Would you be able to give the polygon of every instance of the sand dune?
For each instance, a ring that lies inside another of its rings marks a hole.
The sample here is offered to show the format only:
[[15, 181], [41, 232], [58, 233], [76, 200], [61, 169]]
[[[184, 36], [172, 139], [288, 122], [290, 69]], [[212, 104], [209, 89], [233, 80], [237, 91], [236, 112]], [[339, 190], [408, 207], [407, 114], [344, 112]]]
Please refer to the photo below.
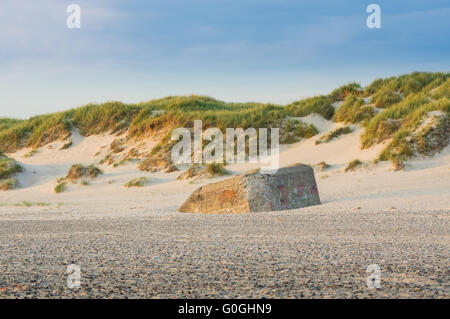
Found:
[[[0, 193], [0, 237], [2, 274], [5, 282], [19, 282], [22, 288], [9, 291], [1, 297], [82, 298], [131, 298], [140, 297], [163, 298], [371, 298], [448, 298], [447, 275], [450, 221], [450, 146], [433, 157], [410, 160], [403, 171], [393, 171], [389, 163], [370, 163], [386, 145], [379, 144], [361, 152], [358, 139], [362, 129], [355, 125], [352, 133], [318, 145], [314, 141], [340, 125], [314, 115], [300, 119], [317, 127], [320, 135], [282, 148], [280, 159], [282, 166], [298, 162], [313, 164], [324, 161], [331, 165], [326, 171], [315, 171], [322, 205], [288, 211], [230, 215], [210, 215], [177, 213], [177, 208], [200, 185], [228, 177], [179, 181], [175, 180], [181, 172], [165, 173], [149, 173], [138, 170], [136, 160], [118, 166], [98, 165], [105, 173], [90, 181], [88, 186], [68, 183], [68, 190], [56, 195], [53, 190], [59, 177], [64, 177], [73, 163], [96, 164], [108, 153], [110, 144], [120, 137], [107, 134], [83, 137], [76, 130], [72, 134], [72, 146], [65, 150], [59, 150], [65, 142], [55, 142], [39, 149], [30, 157], [23, 157], [31, 150], [25, 149], [7, 155], [21, 162], [26, 170], [18, 175], [22, 188]], [[380, 265], [382, 273], [382, 289], [370, 290], [366, 287], [366, 266], [376, 263]], [[82, 289], [71, 290], [66, 287], [66, 266], [72, 263], [79, 264], [82, 274]], [[136, 147], [148, 152], [156, 141], [133, 141], [118, 157]], [[124, 188], [131, 179], [147, 176], [151, 180], [147, 186], [139, 188]], [[344, 173], [344, 165], [357, 158], [368, 163], [353, 172]], [[235, 175], [256, 166], [235, 164], [226, 167]]]
[[[136, 161], [131, 161], [117, 167], [109, 165], [98, 165], [105, 173], [90, 181], [90, 186], [68, 183], [68, 191], [56, 195], [53, 190], [57, 183], [58, 178], [64, 177], [72, 164], [97, 164], [108, 153], [110, 143], [121, 137], [108, 134], [83, 137], [76, 130], [72, 132], [72, 146], [64, 150], [58, 150], [68, 141], [60, 141], [49, 144], [39, 149], [30, 157], [24, 157], [31, 149], [24, 149], [8, 155], [23, 164], [25, 171], [18, 176], [21, 188], [11, 191], [0, 193], [1, 211], [5, 213], [20, 210], [12, 204], [24, 201], [39, 201], [54, 204], [64, 202], [65, 211], [70, 212], [70, 217], [74, 214], [126, 215], [130, 213], [130, 207], [138, 207], [140, 212], [150, 212], [154, 209], [174, 210], [198, 186], [224, 177], [209, 179], [205, 178], [194, 181], [175, 181], [180, 172], [166, 173], [149, 173], [138, 170]], [[352, 125], [353, 132], [334, 139], [327, 143], [315, 144], [316, 140], [341, 125], [326, 120], [316, 114], [300, 119], [318, 127], [320, 132], [317, 136], [288, 146], [284, 146], [280, 153], [280, 165], [284, 166], [299, 162], [313, 165], [325, 160], [331, 167], [324, 171], [316, 171], [316, 176], [323, 205], [311, 210], [332, 209], [349, 209], [360, 206], [369, 208], [388, 209], [392, 207], [430, 207], [446, 209], [450, 207], [449, 197], [450, 181], [450, 160], [449, 147], [434, 157], [418, 159], [409, 162], [404, 171], [392, 172], [389, 163], [383, 162], [376, 165], [371, 162], [385, 146], [387, 142], [378, 144], [368, 149], [360, 150], [359, 139], [362, 129], [356, 125]], [[151, 178], [147, 187], [128, 189], [122, 186], [130, 180], [144, 176]], [[234, 174], [242, 173], [258, 166], [254, 164], [234, 164], [226, 167]], [[365, 166], [353, 172], [344, 173], [344, 166], [355, 159], [367, 162]], [[129, 143], [124, 153], [134, 147], [142, 147], [142, 141]], [[28, 211], [39, 211], [43, 208], [35, 208]], [[43, 209], [51, 210], [51, 206]]]

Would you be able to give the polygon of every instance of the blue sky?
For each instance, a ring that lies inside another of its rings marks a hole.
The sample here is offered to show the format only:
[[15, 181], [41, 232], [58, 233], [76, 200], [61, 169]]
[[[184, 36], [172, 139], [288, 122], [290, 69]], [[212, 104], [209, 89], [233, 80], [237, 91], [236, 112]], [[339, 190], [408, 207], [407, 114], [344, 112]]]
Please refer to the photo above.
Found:
[[[203, 94], [227, 101], [253, 101], [285, 104], [303, 97], [321, 94], [349, 81], [357, 81], [364, 85], [376, 78], [418, 71], [450, 71], [450, 5], [448, 1], [389, 0], [385, 1], [337, 0], [160, 0], [137, 1], [133, 0], [39, 0], [2, 0], [0, 6], [0, 116], [25, 118], [33, 115], [62, 110], [92, 102], [119, 100], [126, 102], [138, 102], [169, 95], [188, 94]], [[376, 2], [381, 8], [382, 29], [367, 29], [366, 6]], [[81, 6], [81, 29], [67, 29], [66, 24], [66, 8], [71, 2]]]

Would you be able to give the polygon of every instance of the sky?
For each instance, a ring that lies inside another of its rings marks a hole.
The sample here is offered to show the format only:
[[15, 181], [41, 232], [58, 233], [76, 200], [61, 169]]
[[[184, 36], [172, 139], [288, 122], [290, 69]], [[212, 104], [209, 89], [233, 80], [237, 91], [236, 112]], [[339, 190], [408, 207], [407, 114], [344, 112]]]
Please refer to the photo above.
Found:
[[[450, 71], [450, 3], [446, 0], [388, 0], [384, 1], [342, 0], [151, 0], [144, 1], [130, 0], [1, 0], [0, 5], [0, 117], [26, 118], [35, 115], [59, 111], [93, 102], [118, 101], [135, 103], [171, 95], [201, 94], [232, 102], [245, 102], [249, 101], [284, 104], [309, 96], [328, 93], [340, 85], [353, 81], [366, 85], [377, 78], [403, 74], [415, 71]], [[366, 24], [368, 4], [377, 3], [381, 9], [381, 29], [369, 29]], [[81, 7], [81, 29], [69, 29], [66, 24], [68, 6], [73, 3]]]

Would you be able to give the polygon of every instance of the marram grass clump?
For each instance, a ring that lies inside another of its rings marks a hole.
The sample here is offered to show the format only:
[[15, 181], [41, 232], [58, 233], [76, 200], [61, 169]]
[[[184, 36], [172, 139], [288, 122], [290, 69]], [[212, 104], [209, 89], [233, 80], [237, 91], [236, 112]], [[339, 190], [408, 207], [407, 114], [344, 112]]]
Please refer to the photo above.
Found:
[[220, 163], [213, 162], [206, 165], [206, 172], [210, 174], [212, 176], [221, 176], [227, 175], [231, 174], [224, 168], [224, 164]]
[[355, 82], [351, 82], [349, 83], [344, 85], [332, 91], [329, 97], [333, 102], [345, 100], [347, 97], [351, 95], [356, 96], [361, 96], [363, 92], [362, 88], [361, 88], [360, 84], [359, 84]]
[[201, 164], [194, 163], [184, 172], [178, 176], [177, 180], [193, 179], [204, 178], [210, 178], [220, 176], [230, 175], [230, 172], [224, 168], [224, 163], [219, 163], [213, 162], [205, 165]]
[[90, 184], [90, 182], [88, 180], [84, 179], [82, 179], [80, 183], [81, 185], [85, 186], [89, 186]]
[[352, 171], [353, 171], [357, 168], [362, 166], [363, 162], [362, 163], [359, 159], [355, 159], [348, 164], [345, 169], [345, 172]]
[[306, 99], [294, 102], [286, 106], [285, 109], [288, 115], [298, 117], [302, 117], [307, 116], [313, 113], [317, 113], [326, 119], [331, 119], [334, 114], [334, 109], [332, 105], [332, 100], [327, 96], [315, 96], [317, 97], [306, 98]]
[[358, 123], [363, 121], [367, 121], [372, 118], [376, 114], [372, 106], [366, 105], [362, 99], [353, 94], [349, 94], [346, 98], [343, 104], [339, 108], [336, 112], [333, 119], [335, 122], [354, 123]]
[[315, 143], [317, 146], [317, 144], [326, 143], [342, 135], [344, 135], [352, 133], [353, 131], [349, 126], [345, 126], [336, 129], [318, 139]]
[[45, 202], [37, 202], [25, 201], [21, 201], [23, 202], [15, 203], [14, 206], [17, 207], [31, 207], [35, 206], [42, 207], [49, 206], [52, 204]]
[[29, 158], [33, 156], [37, 153], [37, 150], [31, 150], [31, 151], [23, 155], [24, 158]]
[[371, 103], [373, 103], [376, 107], [381, 108], [387, 108], [401, 101], [402, 99], [400, 93], [394, 92], [386, 88], [386, 89], [379, 90], [378, 92], [371, 97]]
[[8, 178], [18, 173], [23, 172], [23, 167], [19, 164], [13, 159], [0, 155], [0, 179], [3, 179]]
[[71, 141], [69, 142], [64, 144], [59, 150], [62, 151], [60, 150], [65, 150], [69, 148], [73, 145], [73, 142]]
[[417, 131], [413, 131], [408, 129], [399, 129], [394, 135], [392, 140], [382, 152], [377, 159], [377, 161], [391, 161], [395, 167], [400, 169], [404, 167], [404, 161], [411, 157], [420, 155], [427, 156], [431, 156], [439, 152], [449, 144], [450, 136], [450, 115], [447, 114], [442, 116], [433, 118], [428, 125]]
[[289, 119], [282, 124], [282, 129], [280, 133], [280, 137], [279, 140], [280, 144], [290, 144], [295, 143], [299, 141], [304, 138], [309, 138], [314, 136], [318, 134], [318, 130], [311, 124], [306, 124], [300, 121], [296, 120]]
[[18, 181], [14, 176], [24, 170], [22, 166], [13, 159], [7, 157], [0, 153], [0, 190], [4, 191], [18, 188], [20, 185]]
[[59, 183], [55, 186], [54, 191], [54, 192], [58, 194], [58, 193], [62, 193], [63, 192], [67, 189], [67, 185], [66, 182], [62, 181], [63, 182], [57, 182]]
[[101, 174], [102, 174], [102, 172], [99, 168], [94, 165], [85, 166], [81, 164], [75, 164], [70, 168], [68, 173], [65, 179], [74, 182], [82, 178], [94, 178]]
[[7, 178], [9, 179], [0, 180], [0, 190], [5, 191], [15, 189], [19, 187], [20, 185], [17, 179], [13, 178]]
[[318, 163], [314, 166], [315, 168], [316, 169], [320, 171], [324, 171], [331, 167], [332, 166], [324, 161]]
[[125, 184], [124, 187], [128, 188], [135, 187], [143, 187], [149, 184], [150, 182], [150, 180], [146, 177], [141, 177], [133, 179]]

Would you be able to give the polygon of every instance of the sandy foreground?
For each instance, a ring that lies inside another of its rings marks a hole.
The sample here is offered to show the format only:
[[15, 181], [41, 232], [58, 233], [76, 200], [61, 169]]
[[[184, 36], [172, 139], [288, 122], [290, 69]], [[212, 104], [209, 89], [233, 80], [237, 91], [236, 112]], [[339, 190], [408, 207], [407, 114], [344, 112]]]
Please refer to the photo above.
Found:
[[[360, 130], [324, 145], [314, 145], [315, 138], [297, 144], [282, 151], [281, 165], [299, 162], [314, 164], [324, 159], [333, 166], [328, 170], [315, 172], [322, 205], [289, 211], [230, 215], [179, 214], [176, 210], [198, 186], [213, 180], [176, 181], [179, 172], [150, 174], [136, 170], [136, 163], [130, 163], [116, 168], [103, 166], [104, 173], [88, 186], [70, 185], [67, 192], [56, 195], [53, 191], [57, 178], [64, 176], [72, 163], [93, 163], [102, 157], [96, 153], [103, 147], [110, 144], [114, 138], [108, 135], [84, 138], [74, 133], [73, 147], [63, 151], [55, 151], [60, 145], [47, 145], [30, 158], [23, 157], [27, 150], [8, 155], [20, 161], [27, 169], [20, 176], [21, 189], [0, 193], [0, 298], [29, 297], [58, 298], [72, 297], [89, 298], [199, 298], [336, 298], [449, 298], [450, 200], [450, 147], [432, 158], [411, 160], [403, 171], [393, 172], [387, 163], [366, 166], [350, 173], [342, 172], [347, 162], [354, 159], [371, 160], [382, 149], [383, 145], [361, 152], [357, 143]], [[381, 289], [369, 289], [366, 284], [367, 266], [377, 263], [381, 269]], [[65, 270], [70, 263], [81, 267], [81, 289], [69, 289], [66, 282], [68, 275]], [[152, 181], [147, 187], [127, 189], [122, 186], [131, 179], [146, 175]], [[250, 168], [245, 165], [233, 165], [228, 168], [235, 174]], [[323, 130], [330, 130], [329, 123], [322, 123]]]

